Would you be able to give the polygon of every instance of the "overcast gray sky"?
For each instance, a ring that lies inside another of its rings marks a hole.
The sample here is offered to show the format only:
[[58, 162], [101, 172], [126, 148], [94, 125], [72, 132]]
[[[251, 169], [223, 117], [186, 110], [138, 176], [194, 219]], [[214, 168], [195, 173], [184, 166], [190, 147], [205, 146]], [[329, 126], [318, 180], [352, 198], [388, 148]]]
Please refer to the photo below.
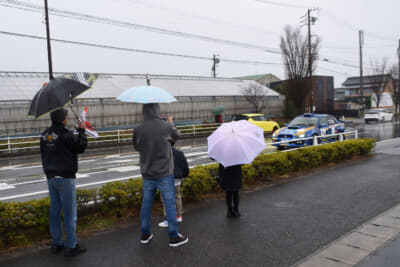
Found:
[[[313, 13], [318, 19], [311, 32], [321, 38], [320, 59], [326, 58], [332, 62], [318, 62], [317, 75], [331, 75], [335, 77], [335, 86], [340, 86], [346, 77], [359, 75], [358, 29], [363, 29], [365, 33], [364, 52], [364, 73], [368, 75], [371, 60], [381, 60], [386, 57], [390, 64], [398, 64], [397, 49], [400, 36], [399, 17], [400, 1], [396, 0], [281, 0], [131, 0], [67, 0], [48, 0], [49, 8], [58, 9], [180, 32], [243, 43], [279, 51], [279, 40], [285, 25], [301, 26], [301, 18], [306, 12], [308, 7], [318, 7], [319, 11]], [[259, 49], [239, 47], [213, 41], [204, 41], [195, 37], [189, 38], [108, 24], [93, 22], [50, 14], [50, 29], [52, 38], [134, 49], [198, 56], [211, 58], [213, 54], [218, 54], [221, 59], [234, 59], [255, 62], [266, 62], [275, 64], [240, 64], [222, 61], [217, 68], [217, 75], [221, 77], [232, 77], [257, 74], [272, 73], [282, 79], [285, 78], [281, 55]], [[179, 75], [210, 76], [213, 61], [165, 56], [52, 42], [53, 56], [53, 68], [55, 72], [145, 73]], [[46, 41], [0, 34], [0, 71], [48, 71]], [[44, 13], [33, 11], [8, 0], [0, 0], [0, 31], [39, 36], [45, 37]], [[18, 0], [21, 2], [44, 6], [44, 0]], [[306, 34], [306, 27], [302, 27], [303, 33]], [[355, 65], [350, 67], [343, 65]]]

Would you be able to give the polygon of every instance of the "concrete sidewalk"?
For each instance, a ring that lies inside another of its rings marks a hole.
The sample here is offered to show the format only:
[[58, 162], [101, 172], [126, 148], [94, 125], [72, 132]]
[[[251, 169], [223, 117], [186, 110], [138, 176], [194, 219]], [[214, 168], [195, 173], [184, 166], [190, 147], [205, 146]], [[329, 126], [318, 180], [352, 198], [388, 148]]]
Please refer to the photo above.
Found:
[[[1, 266], [161, 266], [291, 266], [295, 264], [304, 264], [310, 259], [335, 242], [359, 229], [360, 225], [370, 222], [377, 216], [400, 203], [400, 185], [399, 181], [400, 161], [400, 139], [378, 144], [375, 156], [355, 162], [344, 163], [306, 175], [297, 179], [255, 192], [241, 192], [241, 211], [243, 216], [239, 219], [227, 219], [224, 200], [206, 201], [201, 207], [185, 213], [180, 228], [183, 233], [188, 235], [190, 240], [187, 245], [174, 249], [168, 247], [167, 230], [158, 228], [157, 224], [161, 218], [153, 218], [152, 224], [155, 237], [149, 245], [139, 244], [140, 232], [138, 225], [110, 232], [106, 232], [80, 242], [89, 248], [87, 253], [71, 259], [58, 255], [51, 255], [48, 248], [40, 250], [32, 251], [11, 259], [0, 259]], [[329, 265], [314, 265], [317, 266], [351, 266], [351, 264], [327, 257]], [[375, 250], [371, 250], [354, 264], [358, 264], [369, 255], [373, 254]], [[392, 218], [400, 222], [400, 219]]]

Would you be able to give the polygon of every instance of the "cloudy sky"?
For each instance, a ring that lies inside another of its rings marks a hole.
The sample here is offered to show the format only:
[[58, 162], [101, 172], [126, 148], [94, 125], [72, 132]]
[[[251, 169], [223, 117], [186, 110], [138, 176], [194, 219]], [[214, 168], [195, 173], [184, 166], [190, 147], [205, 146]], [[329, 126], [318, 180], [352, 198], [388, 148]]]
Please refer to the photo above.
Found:
[[[400, 36], [399, 18], [400, 1], [394, 0], [258, 0], [84, 0], [48, 0], [50, 8], [54, 10], [50, 15], [51, 38], [76, 42], [75, 44], [52, 41], [54, 72], [142, 73], [202, 76], [211, 76], [212, 54], [218, 54], [221, 60], [217, 68], [217, 77], [232, 77], [257, 74], [272, 73], [282, 79], [285, 78], [281, 55], [277, 53], [281, 35], [286, 24], [295, 27], [302, 25], [302, 16], [306, 14], [307, 8], [319, 8], [312, 13], [318, 19], [312, 29], [313, 35], [318, 35], [321, 41], [320, 58], [328, 61], [318, 61], [317, 74], [335, 76], [335, 86], [340, 86], [346, 77], [359, 75], [358, 30], [364, 29], [364, 74], [370, 73], [371, 61], [386, 58], [390, 64], [398, 64], [397, 50]], [[48, 71], [46, 43], [43, 39], [34, 39], [28, 36], [45, 37], [44, 13], [41, 8], [45, 2], [41, 0], [0, 0], [0, 71]], [[306, 27], [302, 27], [302, 31], [306, 35]], [[102, 49], [99, 45], [108, 47]], [[89, 43], [95, 46], [84, 45]]]

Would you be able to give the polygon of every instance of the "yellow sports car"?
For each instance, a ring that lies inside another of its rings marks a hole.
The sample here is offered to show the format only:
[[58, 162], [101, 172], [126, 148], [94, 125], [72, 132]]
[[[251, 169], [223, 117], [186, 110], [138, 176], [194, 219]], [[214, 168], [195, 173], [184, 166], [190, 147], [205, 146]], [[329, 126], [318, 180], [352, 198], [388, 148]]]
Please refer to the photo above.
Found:
[[266, 132], [271, 133], [279, 129], [279, 125], [276, 121], [269, 120], [263, 115], [265, 114], [255, 114], [251, 113], [253, 114], [246, 114], [234, 115], [233, 120], [235, 121], [242, 120], [246, 120], [251, 123], [263, 129], [265, 133]]

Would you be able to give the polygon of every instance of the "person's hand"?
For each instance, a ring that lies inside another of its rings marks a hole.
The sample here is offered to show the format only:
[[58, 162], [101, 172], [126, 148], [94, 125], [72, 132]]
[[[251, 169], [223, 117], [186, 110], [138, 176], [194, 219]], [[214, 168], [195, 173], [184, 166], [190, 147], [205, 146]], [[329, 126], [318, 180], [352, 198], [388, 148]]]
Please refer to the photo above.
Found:
[[173, 117], [171, 115], [167, 115], [168, 122], [172, 124], [173, 122]]
[[85, 128], [84, 122], [83, 124], [81, 121], [78, 121], [78, 128], [82, 129], [86, 129]]

